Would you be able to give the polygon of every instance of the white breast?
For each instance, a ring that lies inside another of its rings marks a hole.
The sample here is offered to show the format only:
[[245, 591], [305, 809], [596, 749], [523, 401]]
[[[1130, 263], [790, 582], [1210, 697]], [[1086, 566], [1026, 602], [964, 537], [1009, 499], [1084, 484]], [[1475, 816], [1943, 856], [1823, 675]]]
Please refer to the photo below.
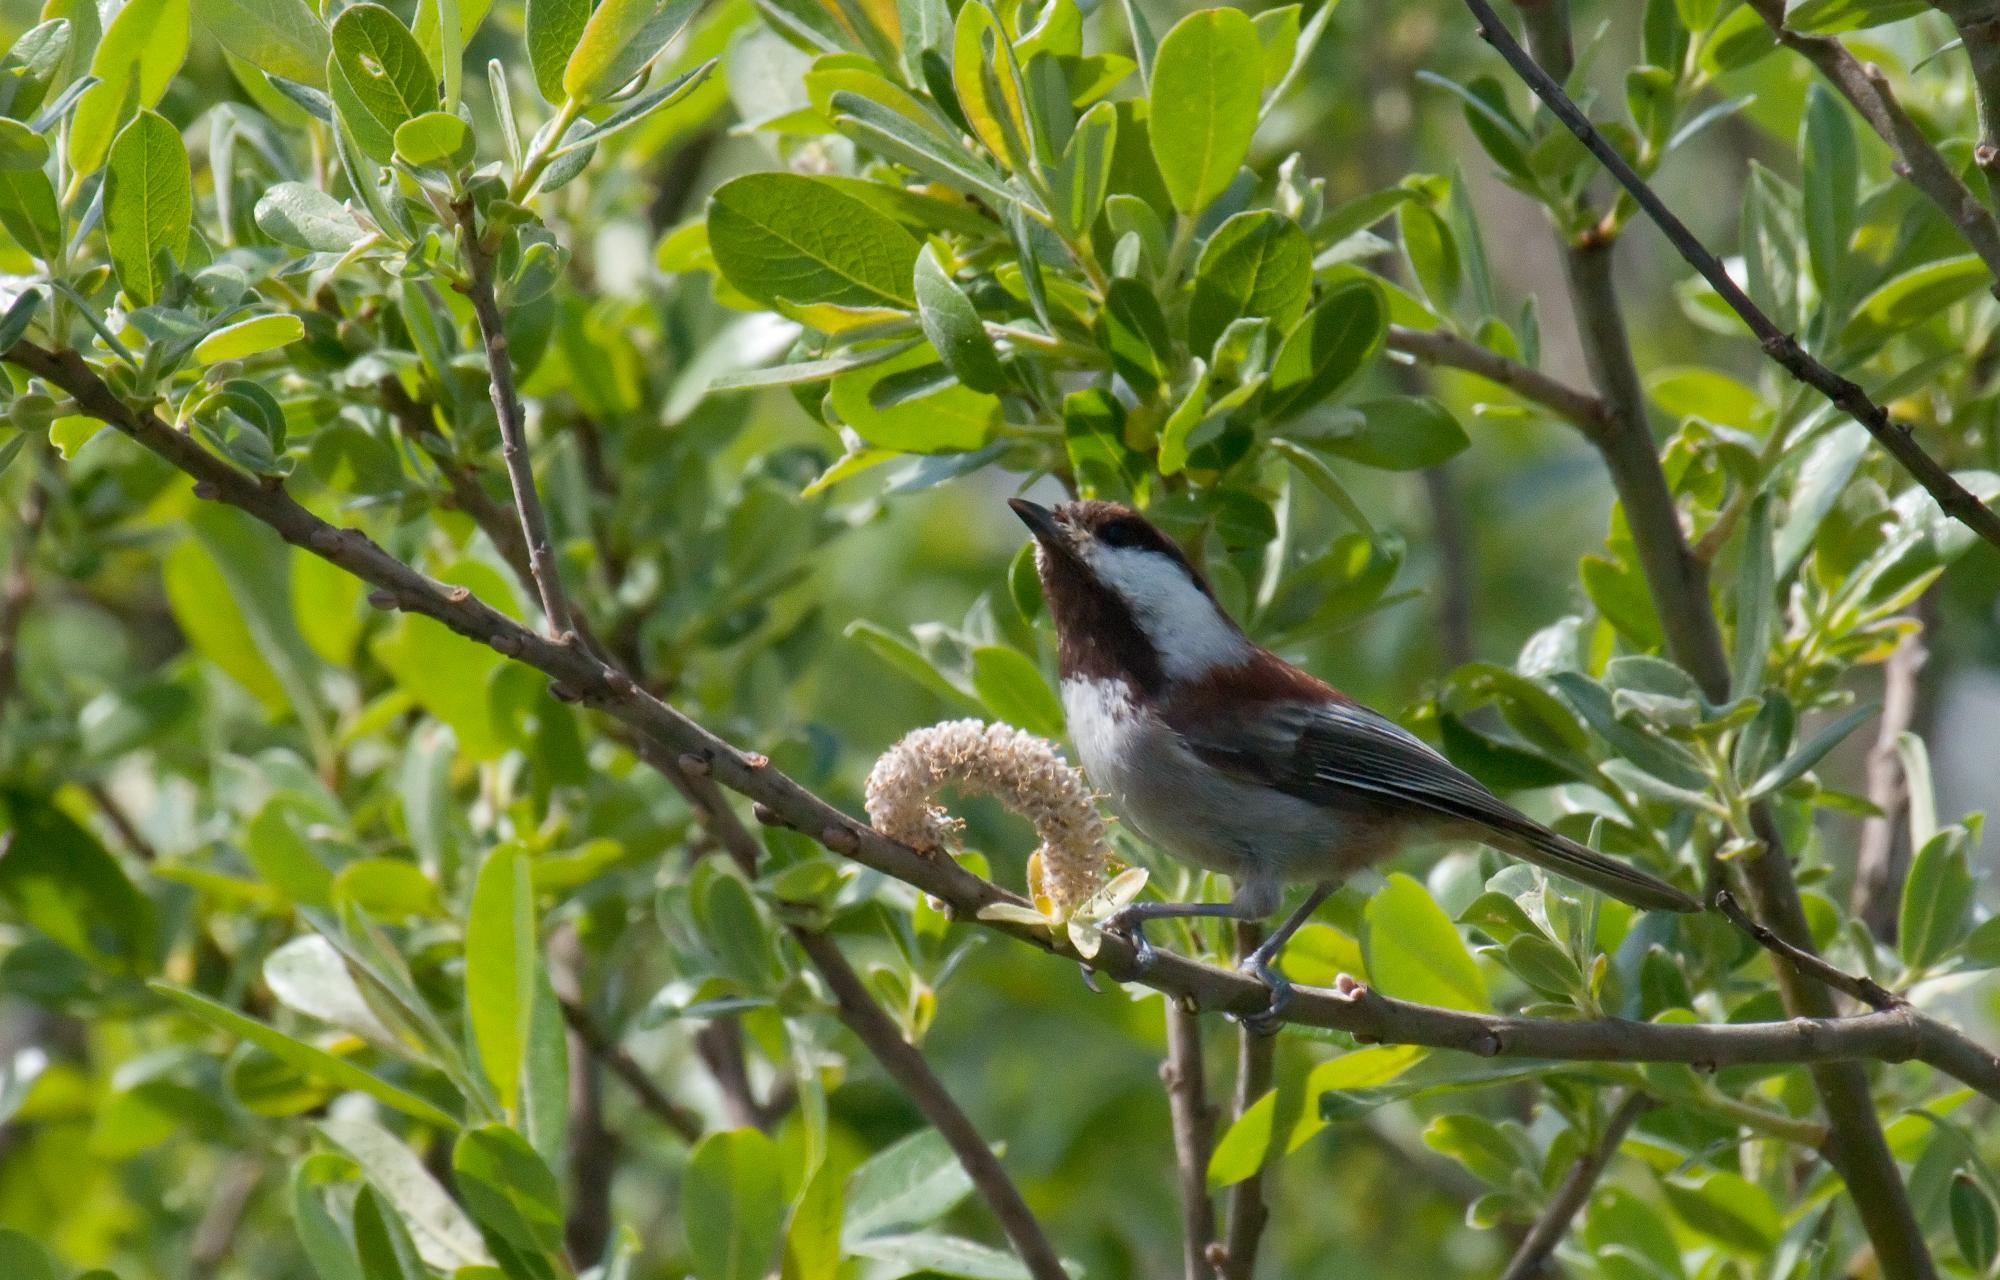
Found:
[[1134, 699], [1131, 687], [1121, 680], [1069, 678], [1062, 682], [1061, 693], [1071, 736], [1086, 774], [1123, 820], [1143, 840], [1176, 857], [1208, 869], [1240, 877], [1254, 870], [1284, 878], [1319, 876], [1341, 842], [1341, 820], [1316, 806], [1272, 789], [1231, 779], [1196, 759], [1173, 730]]

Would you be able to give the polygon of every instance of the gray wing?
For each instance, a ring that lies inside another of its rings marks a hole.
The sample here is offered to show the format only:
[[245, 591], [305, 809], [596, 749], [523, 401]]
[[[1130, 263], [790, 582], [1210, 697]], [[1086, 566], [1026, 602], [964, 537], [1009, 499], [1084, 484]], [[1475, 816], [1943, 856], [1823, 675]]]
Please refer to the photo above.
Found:
[[1278, 713], [1254, 717], [1224, 716], [1176, 726], [1188, 748], [1208, 764], [1241, 780], [1255, 782], [1336, 811], [1369, 807], [1406, 817], [1474, 826], [1486, 843], [1644, 908], [1697, 912], [1699, 904], [1674, 886], [1549, 830], [1508, 805], [1428, 745], [1378, 713], [1351, 702], [1293, 705]]

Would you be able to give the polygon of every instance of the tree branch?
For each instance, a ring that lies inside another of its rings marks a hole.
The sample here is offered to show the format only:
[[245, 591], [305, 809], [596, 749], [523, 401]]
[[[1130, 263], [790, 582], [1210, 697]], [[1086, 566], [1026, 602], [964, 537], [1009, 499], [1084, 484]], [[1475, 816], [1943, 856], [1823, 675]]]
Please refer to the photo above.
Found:
[[1531, 367], [1444, 330], [1416, 330], [1393, 324], [1389, 329], [1385, 345], [1424, 363], [1463, 370], [1513, 391], [1523, 399], [1547, 409], [1578, 428], [1588, 438], [1595, 439], [1609, 426], [1611, 413], [1603, 399], [1563, 383]]
[[[930, 857], [879, 834], [800, 785], [759, 755], [738, 750], [575, 645], [562, 645], [498, 612], [467, 589], [438, 582], [392, 556], [360, 531], [332, 526], [290, 497], [282, 487], [241, 472], [153, 414], [137, 412], [118, 399], [79, 355], [22, 341], [3, 358], [77, 398], [80, 411], [108, 424], [194, 479], [197, 496], [230, 505], [272, 528], [283, 539], [370, 583], [377, 607], [407, 609], [544, 673], [560, 696], [593, 706], [637, 734], [655, 768], [664, 760], [754, 800], [761, 819], [807, 834], [830, 850], [939, 899], [952, 914], [1074, 962], [1082, 957], [1045, 929], [1023, 923], [978, 920], [982, 908], [1026, 901], [946, 859]], [[1940, 1022], [1909, 1007], [1848, 1017], [1807, 1017], [1778, 1022], [1727, 1024], [1657, 1024], [1614, 1019], [1575, 1021], [1472, 1014], [1393, 1000], [1363, 988], [1341, 991], [1300, 987], [1281, 1021], [1338, 1030], [1375, 1042], [1417, 1044], [1478, 1054], [1577, 1061], [1672, 1062], [1701, 1066], [1920, 1060], [2000, 1101], [2000, 1060]], [[1141, 983], [1204, 1010], [1254, 1015], [1269, 1006], [1269, 989], [1252, 977], [1163, 952], [1143, 973], [1131, 944], [1117, 934], [1105, 934], [1091, 965], [1117, 981]], [[632, 1084], [614, 1058], [606, 1064]]]
[[1903, 997], [1883, 987], [1871, 977], [1847, 973], [1818, 955], [1785, 941], [1768, 928], [1748, 917], [1727, 889], [1716, 892], [1714, 903], [1717, 909], [1734, 924], [1748, 933], [1761, 945], [1801, 974], [1878, 1010], [1890, 1010], [1907, 1005]]
[[1785, 0], [1750, 0], [1750, 4], [1782, 44], [1802, 56], [1844, 97], [1894, 154], [1893, 170], [1932, 201], [1958, 230], [1995, 278], [1994, 290], [2000, 291], [2000, 222], [1963, 181], [1899, 102], [1880, 66], [1858, 60], [1837, 37], [1800, 33], [1785, 26]]
[[700, 1116], [667, 1096], [644, 1069], [590, 1014], [578, 1000], [559, 995], [558, 1000], [566, 1024], [591, 1057], [602, 1063], [629, 1088], [642, 1108], [686, 1142], [693, 1143], [701, 1137], [704, 1126]]
[[1214, 1272], [1206, 1253], [1215, 1236], [1214, 1205], [1206, 1184], [1213, 1135], [1214, 1111], [1208, 1102], [1198, 1014], [1170, 996], [1164, 1000], [1168, 1054], [1159, 1071], [1168, 1097], [1182, 1204], [1184, 1280], [1213, 1280]]
[[491, 394], [503, 444], [502, 451], [532, 571], [551, 636], [562, 642], [575, 633], [573, 615], [552, 546], [547, 520], [536, 488], [521, 405], [515, 391], [508, 341], [494, 291], [492, 256], [480, 239], [469, 197], [456, 206], [469, 279], [463, 288], [472, 304], [488, 361]]
[[1919, 630], [1905, 635], [1883, 664], [1883, 696], [1877, 738], [1870, 750], [1866, 767], [1866, 795], [1881, 813], [1863, 820], [1858, 841], [1851, 909], [1879, 939], [1893, 940], [1898, 914], [1899, 889], [1904, 869], [1897, 852], [1902, 815], [1909, 796], [1898, 746], [1899, 739], [1913, 725], [1918, 701], [1918, 676], [1927, 656]]
[[[1253, 1280], [1259, 1246], [1270, 1216], [1264, 1193], [1264, 1182], [1270, 1157], [1268, 1150], [1253, 1172], [1230, 1187], [1227, 1230], [1219, 1269], [1226, 1280]], [[1272, 1086], [1276, 1039], [1267, 1028], [1246, 1023], [1238, 1027], [1238, 1056], [1231, 1122], [1238, 1121]], [[1263, 926], [1256, 921], [1241, 921], [1235, 926], [1238, 958], [1252, 953], [1263, 938]]]
[[1884, 408], [1872, 400], [1861, 387], [1813, 358], [1792, 336], [1783, 332], [1732, 280], [1721, 262], [1703, 245], [1591, 123], [1560, 86], [1513, 38], [1486, 0], [1464, 0], [1480, 24], [1480, 32], [1553, 113], [1615, 177], [1679, 252], [1710, 284], [1752, 332], [1771, 359], [1859, 422], [1947, 512], [1994, 546], [2000, 546], [2000, 515], [1980, 502], [1919, 446], [1906, 426], [1892, 421]]
[[1977, 92], [1982, 135], [1974, 150], [1974, 162], [1985, 176], [1992, 198], [2000, 203], [2000, 7], [1987, 0], [1931, 0], [1933, 7], [1950, 17], [1959, 32], [1970, 63]]
[[950, 1146], [973, 1185], [994, 1214], [1030, 1274], [1038, 1280], [1067, 1280], [1067, 1272], [1024, 1200], [996, 1156], [923, 1057], [876, 1002], [830, 936], [808, 927], [792, 926], [792, 934], [834, 995], [840, 1019], [862, 1042]]
[[[1654, 603], [1675, 656], [1717, 704], [1726, 699], [1731, 673], [1708, 589], [1707, 565], [1692, 554], [1646, 421], [1642, 394], [1611, 272], [1610, 241], [1594, 233], [1564, 247], [1563, 260], [1592, 378], [1613, 409], [1614, 420], [1600, 447], [1621, 499]], [[1900, 442], [1931, 472], [1941, 504], [1951, 490], [1962, 496], [1960, 517], [2000, 543], [2000, 518], [1976, 502], [1855, 386], [1815, 363], [1755, 307], [1708, 252], [1568, 98], [1560, 83], [1573, 65], [1566, 0], [1522, 3], [1521, 10], [1536, 56], [1521, 48], [1485, 0], [1465, 0], [1486, 38], [1552, 112], [1613, 174], [1681, 252], [1750, 325], [1772, 357], [1844, 406], [1871, 410], [1862, 423], [1895, 454]], [[1811, 1070], [1832, 1130], [1824, 1152], [1844, 1180], [1886, 1275], [1893, 1280], [1927, 1280], [1935, 1270], [1878, 1118], [1866, 1073], [1854, 1062], [1816, 1064]], [[1811, 936], [1781, 836], [1767, 804], [1753, 807], [1750, 824], [1765, 848], [1742, 869], [1759, 915], [1779, 938], [1809, 952]], [[1779, 966], [1777, 977], [1785, 1008], [1802, 1019], [1827, 1019], [1836, 1013], [1829, 992], [1791, 968]]]
[[1637, 1090], [1626, 1092], [1609, 1117], [1600, 1138], [1576, 1160], [1556, 1192], [1501, 1274], [1500, 1280], [1530, 1280], [1541, 1271], [1592, 1192], [1635, 1120], [1654, 1104], [1652, 1099]]

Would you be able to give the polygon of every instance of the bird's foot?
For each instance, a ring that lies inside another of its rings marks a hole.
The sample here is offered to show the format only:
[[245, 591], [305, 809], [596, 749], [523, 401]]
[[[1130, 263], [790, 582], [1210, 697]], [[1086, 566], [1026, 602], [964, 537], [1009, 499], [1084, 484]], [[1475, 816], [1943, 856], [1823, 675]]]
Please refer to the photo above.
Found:
[[1128, 939], [1135, 951], [1135, 972], [1142, 976], [1152, 968], [1157, 954], [1144, 933], [1145, 916], [1132, 907], [1128, 907], [1107, 918], [1102, 927], [1104, 931], [1123, 935]]
[[1230, 1016], [1247, 1030], [1258, 1035], [1275, 1035], [1282, 1024], [1282, 1014], [1293, 998], [1294, 987], [1291, 981], [1268, 960], [1253, 954], [1239, 966], [1240, 971], [1258, 980], [1270, 990], [1270, 999], [1266, 1008], [1260, 1012]]

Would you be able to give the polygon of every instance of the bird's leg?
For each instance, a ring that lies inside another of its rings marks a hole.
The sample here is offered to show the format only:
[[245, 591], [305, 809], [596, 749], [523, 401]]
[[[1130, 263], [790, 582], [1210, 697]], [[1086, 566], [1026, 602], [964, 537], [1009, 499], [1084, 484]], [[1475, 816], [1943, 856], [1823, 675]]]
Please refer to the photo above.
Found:
[[1276, 1020], [1292, 997], [1293, 984], [1276, 966], [1276, 959], [1290, 939], [1309, 919], [1336, 887], [1336, 882], [1329, 880], [1317, 883], [1305, 900], [1254, 950], [1239, 962], [1239, 969], [1256, 977], [1271, 990], [1271, 1003], [1260, 1013], [1243, 1016], [1240, 1021], [1254, 1032], [1271, 1032], [1276, 1030]]
[[1143, 974], [1154, 963], [1155, 953], [1144, 932], [1145, 924], [1153, 920], [1175, 918], [1218, 918], [1240, 920], [1256, 920], [1268, 917], [1278, 904], [1281, 891], [1276, 880], [1250, 878], [1240, 882], [1232, 899], [1226, 903], [1144, 902], [1130, 904], [1105, 921], [1105, 930], [1126, 934], [1134, 946], [1139, 973]]

